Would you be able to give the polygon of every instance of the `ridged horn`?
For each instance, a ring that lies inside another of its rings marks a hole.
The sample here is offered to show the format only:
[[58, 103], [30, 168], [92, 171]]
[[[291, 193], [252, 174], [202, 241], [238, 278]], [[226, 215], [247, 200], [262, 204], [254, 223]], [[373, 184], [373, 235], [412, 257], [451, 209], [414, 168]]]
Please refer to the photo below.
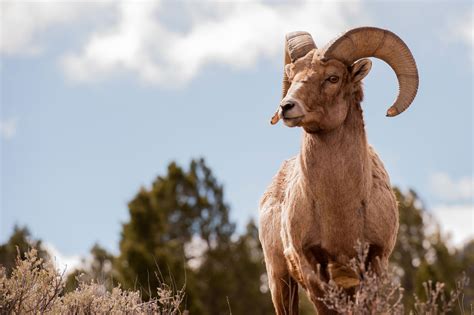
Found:
[[[282, 99], [285, 97], [290, 86], [290, 82], [286, 73], [285, 68], [287, 64], [294, 62], [299, 58], [303, 57], [311, 50], [317, 48], [310, 34], [306, 32], [300, 31], [295, 31], [287, 34], [285, 43], [284, 58], [283, 80], [282, 87]], [[271, 120], [272, 125], [276, 124], [280, 120], [278, 108]]]
[[369, 57], [375, 57], [384, 61], [389, 64], [396, 74], [399, 85], [399, 92], [397, 98], [391, 107], [387, 111], [387, 116], [392, 117], [397, 115], [407, 109], [414, 99], [417, 93], [419, 83], [418, 70], [414, 58], [406, 44], [395, 34], [387, 30], [373, 27], [361, 27], [350, 30], [336, 38], [325, 47], [322, 52], [323, 58], [328, 59], [333, 58], [339, 60], [349, 66], [359, 59]]
[[[285, 49], [284, 68], [288, 63], [295, 62], [299, 58], [303, 57], [311, 50], [317, 48], [310, 34], [306, 32], [301, 31], [297, 31], [286, 34]], [[290, 85], [285, 69], [283, 69], [283, 79], [282, 98], [285, 97]]]

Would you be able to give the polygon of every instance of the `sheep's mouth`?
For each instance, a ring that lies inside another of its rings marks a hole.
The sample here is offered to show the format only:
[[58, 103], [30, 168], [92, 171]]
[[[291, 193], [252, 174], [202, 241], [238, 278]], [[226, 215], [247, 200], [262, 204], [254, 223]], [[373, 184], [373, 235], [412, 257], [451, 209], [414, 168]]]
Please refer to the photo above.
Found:
[[286, 121], [293, 121], [300, 120], [304, 117], [303, 116], [300, 116], [296, 117], [283, 117], [283, 120]]
[[285, 124], [289, 126], [295, 126], [299, 123], [300, 123], [303, 118], [303, 116], [299, 116], [297, 117], [282, 117]]

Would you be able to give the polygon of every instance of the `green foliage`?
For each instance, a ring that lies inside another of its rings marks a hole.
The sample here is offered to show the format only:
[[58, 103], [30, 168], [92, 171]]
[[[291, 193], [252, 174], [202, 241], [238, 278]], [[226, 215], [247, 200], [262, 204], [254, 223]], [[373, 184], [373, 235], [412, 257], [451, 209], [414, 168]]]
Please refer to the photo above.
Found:
[[395, 189], [395, 193], [399, 204], [399, 220], [400, 222], [398, 236], [396, 245], [391, 257], [391, 262], [397, 266], [402, 274], [401, 280], [401, 284], [405, 291], [405, 306], [412, 305], [414, 301], [413, 296], [420, 284], [417, 276], [422, 268], [418, 267], [427, 265], [426, 256], [429, 243], [426, 238], [423, 219], [423, 210], [420, 206], [420, 202], [415, 192], [410, 190], [407, 194], [403, 194], [400, 190]]
[[[114, 262], [117, 279], [127, 288], [139, 288], [146, 299], [154, 296], [154, 288], [162, 282], [170, 283], [179, 288], [185, 285], [187, 297], [185, 305], [192, 314], [220, 314], [227, 313], [231, 310], [233, 314], [264, 314], [273, 312], [269, 293], [260, 291], [262, 277], [265, 273], [262, 251], [258, 242], [256, 224], [249, 223], [246, 233], [235, 239], [235, 225], [229, 220], [229, 207], [224, 203], [223, 189], [203, 160], [193, 160], [187, 171], [175, 163], [170, 164], [166, 175], [157, 178], [150, 189], [142, 188], [134, 199], [129, 203], [130, 219], [123, 227], [119, 257]], [[200, 243], [201, 251], [196, 258], [189, 248]]]
[[[467, 278], [471, 280], [471, 285], [467, 287], [464, 293], [464, 302], [463, 307], [467, 310], [471, 310], [470, 305], [474, 305], [474, 245], [474, 240], [471, 240], [459, 251], [457, 255], [459, 263], [461, 267], [466, 274]], [[470, 311], [466, 311], [466, 315], [467, 313]]]
[[227, 313], [231, 310], [233, 314], [272, 314], [273, 308], [268, 290], [261, 290], [266, 284], [264, 281], [265, 267], [263, 263], [263, 254], [258, 239], [258, 232], [256, 226], [252, 220], [247, 226], [246, 232], [239, 237], [237, 241], [230, 243], [225, 246], [217, 246], [204, 253], [203, 259], [203, 263], [197, 271], [197, 279], [199, 279], [200, 293], [199, 297], [204, 305], [206, 314], [223, 314]]
[[[391, 263], [399, 270], [401, 285], [405, 291], [403, 302], [406, 309], [411, 309], [415, 303], [414, 295], [424, 296], [426, 292], [426, 287], [424, 283], [429, 281], [443, 283], [446, 291], [452, 291], [456, 289], [456, 280], [464, 271], [471, 282], [474, 275], [474, 245], [467, 244], [463, 249], [449, 249], [433, 218], [429, 217], [429, 212], [424, 208], [423, 204], [415, 192], [411, 190], [404, 194], [399, 189], [394, 188], [399, 203], [400, 225], [397, 242], [391, 257]], [[467, 288], [463, 300], [464, 308], [469, 309], [470, 304], [474, 302], [472, 289]], [[460, 309], [454, 309], [453, 313], [460, 312]]]

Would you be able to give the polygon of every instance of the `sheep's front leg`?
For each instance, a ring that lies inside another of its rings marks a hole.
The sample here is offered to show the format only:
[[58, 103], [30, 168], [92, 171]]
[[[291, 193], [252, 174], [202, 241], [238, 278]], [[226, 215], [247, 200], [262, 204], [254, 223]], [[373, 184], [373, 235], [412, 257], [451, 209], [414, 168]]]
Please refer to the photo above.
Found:
[[270, 271], [267, 265], [269, 287], [271, 292], [272, 299], [277, 315], [298, 315], [298, 285], [296, 281], [287, 273]]
[[[310, 246], [303, 249], [298, 254], [295, 249], [293, 257], [297, 259], [299, 267], [301, 271], [301, 280], [307, 292], [308, 296], [316, 308], [319, 315], [329, 315], [336, 314], [338, 312], [328, 309], [320, 299], [324, 296], [324, 291], [322, 287], [322, 282], [326, 282], [329, 280], [329, 276], [327, 268], [328, 266], [328, 259], [327, 252], [323, 250], [320, 246]], [[289, 252], [284, 253], [290, 256]]]

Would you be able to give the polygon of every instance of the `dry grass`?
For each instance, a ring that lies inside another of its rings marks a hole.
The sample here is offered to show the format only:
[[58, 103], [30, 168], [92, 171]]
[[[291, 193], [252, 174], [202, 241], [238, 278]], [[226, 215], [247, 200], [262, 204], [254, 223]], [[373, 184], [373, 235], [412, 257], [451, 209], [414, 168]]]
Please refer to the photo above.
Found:
[[326, 294], [321, 299], [328, 308], [332, 309], [344, 314], [404, 314], [402, 301], [403, 295], [403, 290], [400, 286], [388, 272], [383, 272], [377, 276], [373, 269], [366, 266], [366, 259], [369, 247], [359, 244], [357, 247], [358, 256], [350, 261], [350, 267], [360, 278], [360, 282], [354, 295], [349, 293], [332, 281], [322, 286]]
[[[463, 293], [463, 289], [469, 284], [469, 280], [464, 274], [456, 283], [456, 289], [451, 291], [449, 295], [446, 295], [444, 291], [444, 284], [438, 282], [434, 284], [430, 281], [422, 283], [424, 288], [426, 300], [422, 301], [415, 295], [415, 304], [414, 306], [415, 314], [431, 314], [429, 315], [447, 314], [455, 309], [459, 304], [460, 312], [463, 314], [467, 314], [463, 307], [462, 299]], [[472, 311], [472, 304], [470, 314], [474, 314]]]
[[143, 302], [139, 291], [127, 291], [117, 287], [113, 288], [111, 292], [107, 291], [104, 285], [94, 282], [80, 282], [79, 287], [74, 291], [63, 295], [64, 285], [63, 274], [60, 274], [50, 262], [38, 257], [36, 249], [31, 249], [26, 255], [26, 259], [22, 260], [18, 258], [16, 266], [9, 278], [4, 268], [0, 266], [0, 314], [112, 314], [160, 314], [167, 315], [182, 314], [181, 307], [184, 297], [184, 289], [174, 290], [163, 283], [157, 290], [158, 297], [147, 302]]
[[438, 282], [434, 284], [430, 281], [423, 284], [425, 291], [425, 296], [421, 297], [415, 296], [415, 304], [412, 310], [405, 312], [402, 300], [404, 291], [393, 272], [386, 270], [382, 271], [378, 276], [371, 267], [366, 265], [368, 250], [368, 245], [359, 243], [356, 248], [358, 253], [357, 257], [350, 261], [350, 268], [360, 277], [360, 282], [356, 289], [355, 294], [349, 293], [331, 281], [323, 286], [325, 294], [321, 300], [329, 309], [334, 310], [341, 314], [359, 315], [392, 314], [424, 314], [431, 315], [450, 314], [459, 304], [459, 312], [462, 314], [467, 314], [462, 307], [462, 301], [463, 289], [469, 284], [469, 280], [464, 274], [457, 282], [456, 289], [447, 294], [444, 290], [444, 284]]

